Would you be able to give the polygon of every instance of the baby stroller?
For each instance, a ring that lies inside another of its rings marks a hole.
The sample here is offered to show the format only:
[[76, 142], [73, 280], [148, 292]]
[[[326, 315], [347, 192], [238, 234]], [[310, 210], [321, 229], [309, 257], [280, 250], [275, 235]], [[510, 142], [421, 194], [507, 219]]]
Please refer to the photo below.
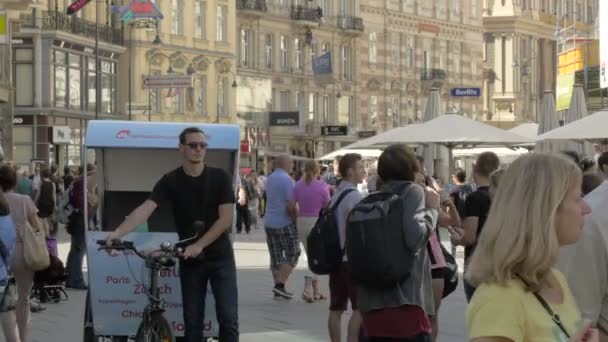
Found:
[[65, 268], [62, 261], [57, 256], [57, 242], [55, 238], [47, 238], [47, 246], [49, 250], [50, 258], [50, 264], [48, 268], [44, 270], [35, 272], [34, 283], [32, 291], [32, 296], [38, 299], [41, 303], [57, 303], [68, 299], [68, 296], [65, 290], [65, 283], [67, 276]]

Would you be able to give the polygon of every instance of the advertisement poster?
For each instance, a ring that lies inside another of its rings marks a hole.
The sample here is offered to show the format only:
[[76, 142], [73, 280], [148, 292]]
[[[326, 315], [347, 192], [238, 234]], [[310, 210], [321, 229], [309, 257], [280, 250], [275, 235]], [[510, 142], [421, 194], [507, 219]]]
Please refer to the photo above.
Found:
[[[109, 232], [87, 232], [87, 251], [91, 305], [94, 323], [94, 330], [96, 335], [112, 336], [134, 336], [143, 317], [143, 310], [147, 302], [146, 290], [148, 285], [149, 270], [144, 267], [144, 261], [132, 252], [118, 252], [114, 255], [110, 255], [106, 251], [98, 249], [97, 240], [104, 240]], [[179, 269], [177, 265], [174, 269], [160, 271], [159, 286], [161, 296], [166, 302], [166, 309], [165, 316], [172, 328], [175, 336], [184, 336], [184, 330], [181, 294], [179, 279]], [[162, 242], [169, 241], [173, 242], [177, 241], [177, 233], [131, 233], [124, 237], [123, 241], [133, 241], [135, 246], [139, 250], [157, 250]], [[216, 319], [215, 302], [209, 286], [207, 292], [204, 331], [205, 336], [210, 337], [218, 336], [218, 325]]]
[[556, 111], [566, 110], [569, 108], [572, 100], [573, 91], [575, 79], [575, 73], [569, 73], [571, 74], [559, 75], [557, 79], [556, 92]]

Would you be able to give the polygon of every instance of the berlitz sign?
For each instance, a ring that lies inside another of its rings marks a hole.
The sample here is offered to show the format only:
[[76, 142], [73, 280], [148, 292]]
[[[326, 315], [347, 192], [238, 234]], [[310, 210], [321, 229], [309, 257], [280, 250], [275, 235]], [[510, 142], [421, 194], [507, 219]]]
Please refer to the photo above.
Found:
[[456, 97], [479, 97], [481, 94], [481, 89], [479, 88], [452, 88], [451, 91], [451, 96]]
[[292, 112], [269, 112], [269, 126], [275, 126], [288, 127], [299, 126], [299, 112], [294, 111]]

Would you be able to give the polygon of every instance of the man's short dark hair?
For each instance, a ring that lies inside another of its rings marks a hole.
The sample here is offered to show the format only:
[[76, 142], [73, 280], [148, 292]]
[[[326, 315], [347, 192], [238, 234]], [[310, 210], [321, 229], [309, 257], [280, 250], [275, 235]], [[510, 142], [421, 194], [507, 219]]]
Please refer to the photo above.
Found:
[[583, 196], [587, 195], [588, 194], [597, 188], [603, 181], [603, 177], [596, 173], [587, 173], [589, 174], [584, 174], [582, 180], [582, 192]]
[[9, 165], [5, 164], [0, 166], [0, 187], [4, 192], [9, 191], [14, 189], [16, 185], [17, 181], [17, 174], [15, 168]]
[[71, 172], [71, 168], [69, 166], [65, 166], [63, 171], [64, 173], [64, 175], [66, 175], [70, 173]]
[[570, 150], [564, 150], [560, 153], [574, 161], [576, 165], [580, 167], [581, 163], [581, 159], [579, 154], [578, 153], [578, 152]]
[[357, 168], [356, 167], [357, 162], [362, 160], [362, 156], [359, 154], [353, 153], [349, 153], [342, 156], [339, 161], [338, 171], [342, 177], [346, 177], [348, 175], [347, 170], [352, 168], [353, 169]]
[[186, 137], [188, 134], [199, 133], [203, 135], [204, 136], [206, 136], [203, 130], [197, 127], [188, 127], [181, 132], [179, 136], [179, 141], [182, 145], [186, 143]]
[[484, 152], [479, 155], [475, 163], [474, 172], [479, 175], [485, 177], [489, 177], [492, 172], [496, 170], [500, 167], [500, 160], [496, 154], [492, 152]]
[[391, 181], [415, 181], [415, 175], [419, 170], [417, 158], [413, 151], [406, 144], [394, 144], [386, 148], [380, 156], [378, 162], [378, 175], [384, 183]]
[[457, 168], [455, 171], [454, 175], [457, 180], [462, 183], [464, 183], [466, 180], [466, 172], [465, 170], [461, 168]]
[[40, 172], [40, 176], [43, 178], [49, 178], [51, 175], [51, 170], [47, 167], [46, 166], [42, 168]]

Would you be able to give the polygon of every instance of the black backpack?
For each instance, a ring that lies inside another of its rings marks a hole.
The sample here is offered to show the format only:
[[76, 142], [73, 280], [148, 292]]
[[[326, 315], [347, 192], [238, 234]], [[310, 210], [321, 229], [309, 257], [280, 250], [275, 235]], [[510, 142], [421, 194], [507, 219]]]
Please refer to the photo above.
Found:
[[468, 185], [461, 186], [455, 191], [450, 194], [460, 217], [463, 219], [466, 217], [466, 211], [465, 206], [467, 197], [473, 192], [473, 189]]
[[413, 184], [409, 181], [394, 192], [381, 191], [373, 193], [364, 199], [351, 211], [347, 220], [346, 241], [346, 252], [352, 280], [355, 284], [370, 288], [386, 288], [395, 286], [409, 277], [415, 255], [407, 246], [404, 223], [404, 207], [402, 198]]
[[343, 199], [350, 193], [357, 190], [353, 189], [345, 189], [340, 195], [333, 206], [329, 204], [321, 213], [318, 219], [307, 238], [307, 255], [309, 268], [314, 274], [321, 275], [327, 275], [336, 269], [342, 262], [344, 251], [340, 244], [339, 231], [336, 215], [336, 210]]

